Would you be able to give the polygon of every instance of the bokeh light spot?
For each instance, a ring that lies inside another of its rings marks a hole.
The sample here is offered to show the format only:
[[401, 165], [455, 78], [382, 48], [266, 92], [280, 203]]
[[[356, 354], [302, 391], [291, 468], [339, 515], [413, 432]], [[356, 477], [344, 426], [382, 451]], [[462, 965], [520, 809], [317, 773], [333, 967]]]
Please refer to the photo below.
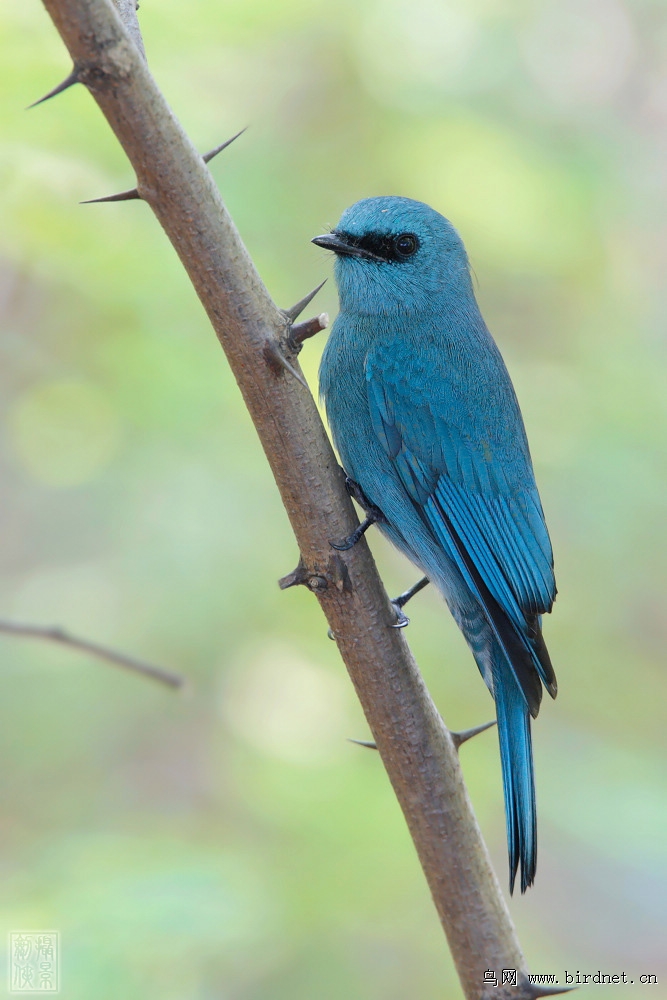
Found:
[[345, 749], [346, 687], [342, 678], [307, 660], [296, 650], [279, 643], [272, 643], [261, 648], [249, 662], [243, 662], [234, 671], [223, 693], [223, 713], [228, 724], [238, 735], [261, 751], [293, 763], [315, 766], [326, 762]]

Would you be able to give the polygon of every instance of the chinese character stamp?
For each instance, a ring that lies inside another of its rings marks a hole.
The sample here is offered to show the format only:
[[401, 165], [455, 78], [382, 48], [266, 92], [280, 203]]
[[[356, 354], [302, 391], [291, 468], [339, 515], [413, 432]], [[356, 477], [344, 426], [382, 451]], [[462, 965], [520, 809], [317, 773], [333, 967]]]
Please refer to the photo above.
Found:
[[9, 962], [8, 967], [9, 977], [8, 990], [10, 994], [31, 993], [59, 993], [59, 934], [54, 931], [22, 931], [9, 933]]

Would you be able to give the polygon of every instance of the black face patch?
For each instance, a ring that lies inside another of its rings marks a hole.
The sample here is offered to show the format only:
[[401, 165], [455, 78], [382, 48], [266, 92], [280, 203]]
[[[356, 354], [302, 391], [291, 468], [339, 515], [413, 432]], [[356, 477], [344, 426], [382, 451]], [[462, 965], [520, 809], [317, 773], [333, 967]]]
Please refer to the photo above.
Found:
[[373, 232], [366, 233], [361, 236], [338, 230], [331, 233], [350, 247], [367, 253], [369, 258], [394, 263], [400, 263], [410, 258], [420, 248], [420, 242], [416, 234], [407, 232], [396, 235]]

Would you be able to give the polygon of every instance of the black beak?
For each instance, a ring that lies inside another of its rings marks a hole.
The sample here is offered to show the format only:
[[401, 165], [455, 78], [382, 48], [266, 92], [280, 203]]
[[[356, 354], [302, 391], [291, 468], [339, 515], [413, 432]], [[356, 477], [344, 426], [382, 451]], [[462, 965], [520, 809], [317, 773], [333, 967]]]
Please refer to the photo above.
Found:
[[356, 244], [345, 233], [339, 233], [334, 232], [315, 237], [311, 241], [312, 243], [325, 249], [330, 250], [339, 255], [348, 256], [383, 262], [383, 258]]

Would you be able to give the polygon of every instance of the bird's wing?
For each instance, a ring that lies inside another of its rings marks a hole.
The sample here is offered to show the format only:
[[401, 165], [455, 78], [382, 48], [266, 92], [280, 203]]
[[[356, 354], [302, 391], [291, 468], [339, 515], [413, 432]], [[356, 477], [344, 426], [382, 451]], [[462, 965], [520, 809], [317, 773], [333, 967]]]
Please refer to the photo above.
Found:
[[[459, 568], [470, 587], [486, 609], [490, 623], [504, 646], [520, 643], [549, 689], [555, 689], [555, 678], [547, 657], [542, 655], [537, 615], [551, 610], [555, 594], [551, 546], [534, 480], [520, 413], [506, 372], [495, 370], [488, 386], [477, 384], [472, 400], [460, 378], [451, 375], [455, 365], [445, 371], [428, 349], [417, 362], [417, 377], [405, 378], [405, 371], [378, 348], [366, 358], [367, 393], [373, 429], [396, 469], [402, 483], [433, 534]], [[525, 692], [529, 680], [517, 677]], [[498, 388], [498, 376], [507, 381]], [[513, 627], [507, 636], [507, 618]]]

